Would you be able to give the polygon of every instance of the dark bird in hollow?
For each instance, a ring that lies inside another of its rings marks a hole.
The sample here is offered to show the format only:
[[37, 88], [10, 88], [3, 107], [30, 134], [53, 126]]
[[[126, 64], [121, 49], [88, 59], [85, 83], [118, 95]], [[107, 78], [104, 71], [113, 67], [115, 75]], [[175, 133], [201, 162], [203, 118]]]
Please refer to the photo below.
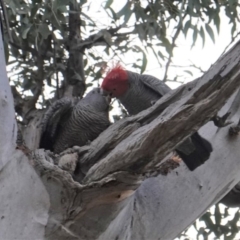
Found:
[[88, 93], [85, 97], [79, 100], [73, 99], [66, 97], [56, 101], [46, 112], [43, 118], [42, 125], [42, 134], [40, 142], [40, 148], [48, 149], [56, 153], [59, 153], [68, 148], [75, 146], [82, 146], [93, 140], [110, 125], [109, 116], [109, 109], [110, 97], [101, 95], [99, 88], [95, 88]]

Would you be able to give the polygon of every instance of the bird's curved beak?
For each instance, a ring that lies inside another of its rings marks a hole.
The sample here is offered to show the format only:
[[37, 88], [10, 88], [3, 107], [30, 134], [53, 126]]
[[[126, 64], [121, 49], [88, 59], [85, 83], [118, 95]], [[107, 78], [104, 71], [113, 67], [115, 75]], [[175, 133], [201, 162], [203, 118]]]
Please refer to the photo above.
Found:
[[106, 96], [110, 95], [110, 92], [107, 91], [101, 88], [100, 87], [100, 91], [101, 95]]
[[111, 101], [111, 97], [110, 92], [107, 91], [102, 89], [101, 87], [100, 92], [100, 94], [105, 97], [106, 100], [109, 104]]
[[109, 95], [105, 96], [104, 96], [107, 102], [110, 104], [111, 100], [111, 96]]

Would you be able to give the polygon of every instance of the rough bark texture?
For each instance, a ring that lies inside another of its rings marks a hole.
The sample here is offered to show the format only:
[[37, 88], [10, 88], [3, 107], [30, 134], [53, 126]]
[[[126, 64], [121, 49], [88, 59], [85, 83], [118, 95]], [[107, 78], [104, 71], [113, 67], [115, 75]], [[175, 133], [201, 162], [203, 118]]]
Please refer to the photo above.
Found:
[[[2, 186], [0, 193], [1, 201], [1, 213], [4, 213], [0, 221], [0, 239], [13, 239], [21, 237], [23, 239], [170, 239], [175, 237], [198, 217], [204, 213], [208, 207], [217, 202], [240, 180], [239, 144], [240, 140], [238, 136], [229, 136], [229, 127], [217, 129], [213, 122], [208, 122], [218, 111], [221, 116], [230, 110], [231, 114], [228, 120], [233, 121], [233, 125], [237, 123], [240, 117], [238, 88], [240, 84], [240, 41], [202, 77], [173, 91], [161, 99], [152, 107], [132, 117], [120, 121], [110, 127], [88, 146], [67, 151], [60, 156], [55, 156], [49, 152], [41, 149], [25, 155], [19, 150], [15, 150], [16, 133], [12, 97], [4, 69], [0, 72], [5, 74], [1, 79], [0, 111], [7, 114], [0, 114], [0, 119], [3, 124], [0, 129], [0, 136], [4, 135], [5, 140], [1, 140], [0, 150], [2, 165], [0, 175]], [[170, 160], [162, 161], [176, 146], [193, 132], [199, 129], [203, 124], [200, 133], [211, 142], [214, 150], [206, 163], [192, 173], [182, 164], [166, 175], [159, 174], [175, 167]], [[73, 177], [80, 182], [74, 181], [71, 174], [77, 161], [79, 157], [78, 168]], [[29, 132], [29, 140], [33, 136], [38, 134]]]
[[69, 2], [69, 7], [70, 11], [69, 16], [69, 37], [68, 42], [69, 54], [69, 58], [67, 66], [65, 86], [65, 96], [77, 96], [82, 97], [86, 89], [85, 82], [84, 68], [83, 57], [83, 53], [80, 49], [76, 49], [76, 45], [77, 47], [81, 41], [81, 22], [80, 15], [81, 9], [80, 9], [78, 1], [74, 0]]

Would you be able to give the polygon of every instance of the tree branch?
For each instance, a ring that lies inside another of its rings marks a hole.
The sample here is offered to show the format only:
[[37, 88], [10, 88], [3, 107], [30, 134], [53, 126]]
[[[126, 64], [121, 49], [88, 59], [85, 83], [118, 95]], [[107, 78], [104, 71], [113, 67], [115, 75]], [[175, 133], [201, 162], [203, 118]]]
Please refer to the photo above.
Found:
[[66, 75], [67, 85], [71, 85], [74, 86], [72, 90], [72, 95], [82, 97], [86, 89], [85, 80], [84, 70], [83, 55], [81, 51], [76, 49], [75, 47], [77, 44], [81, 39], [81, 22], [78, 2], [75, 0], [69, 3], [70, 12], [69, 13], [69, 35], [68, 42], [69, 52], [69, 56]]
[[107, 43], [106, 38], [109, 36], [124, 36], [129, 34], [132, 32], [126, 33], [116, 34], [121, 28], [123, 26], [118, 26], [120, 27], [106, 29], [102, 29], [97, 33], [91, 35], [87, 38], [79, 42], [74, 48], [77, 49], [83, 53], [85, 49], [88, 49], [92, 47], [97, 44], [102, 43], [108, 44]]
[[38, 55], [38, 51], [37, 53], [36, 49], [32, 48], [26, 44], [24, 45], [26, 46], [22, 46], [15, 43], [11, 41], [9, 41], [10, 45], [20, 50], [24, 50], [29, 52], [33, 54], [32, 55], [36, 57]]

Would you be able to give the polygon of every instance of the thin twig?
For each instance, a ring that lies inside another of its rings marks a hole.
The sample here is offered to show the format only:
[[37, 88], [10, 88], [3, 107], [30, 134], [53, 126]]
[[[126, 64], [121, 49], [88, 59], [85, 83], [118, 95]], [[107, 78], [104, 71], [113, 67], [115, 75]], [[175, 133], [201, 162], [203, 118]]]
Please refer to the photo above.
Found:
[[167, 76], [169, 68], [171, 63], [173, 50], [174, 49], [176, 40], [178, 37], [182, 28], [182, 23], [185, 18], [187, 15], [187, 14], [186, 12], [182, 18], [181, 17], [181, 13], [184, 7], [186, 0], [184, 0], [181, 7], [180, 16], [179, 15], [180, 19], [180, 20], [178, 24], [177, 29], [173, 37], [171, 47], [172, 45], [172, 49], [170, 54], [166, 65], [165, 72], [163, 80], [165, 83], [167, 80]]
[[231, 42], [227, 45], [222, 53], [219, 58], [220, 58], [225, 54], [227, 50], [236, 39], [240, 34], [240, 32], [239, 32], [234, 36], [232, 37]]
[[29, 46], [25, 46], [23, 47], [11, 41], [8, 42], [14, 47], [20, 50], [24, 50], [30, 52], [35, 56], [39, 55], [38, 54], [37, 51], [33, 48], [32, 48]]
[[60, 96], [59, 95], [59, 82], [58, 71], [57, 67], [56, 52], [56, 39], [54, 33], [55, 28], [53, 27], [52, 33], [53, 45], [53, 53], [54, 57], [53, 58], [54, 64], [54, 68], [56, 75], [56, 94], [58, 100]]

